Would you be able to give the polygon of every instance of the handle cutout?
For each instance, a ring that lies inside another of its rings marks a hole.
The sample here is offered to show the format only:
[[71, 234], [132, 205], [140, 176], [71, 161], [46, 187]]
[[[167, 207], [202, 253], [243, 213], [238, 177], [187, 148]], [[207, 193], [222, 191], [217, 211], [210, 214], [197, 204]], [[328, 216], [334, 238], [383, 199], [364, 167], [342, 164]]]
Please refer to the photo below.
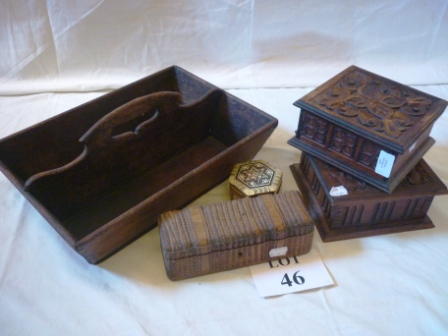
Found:
[[111, 136], [116, 139], [123, 135], [130, 133], [138, 134], [139, 130], [148, 124], [152, 122], [157, 118], [159, 114], [159, 109], [149, 110], [134, 118], [116, 126], [111, 130]]

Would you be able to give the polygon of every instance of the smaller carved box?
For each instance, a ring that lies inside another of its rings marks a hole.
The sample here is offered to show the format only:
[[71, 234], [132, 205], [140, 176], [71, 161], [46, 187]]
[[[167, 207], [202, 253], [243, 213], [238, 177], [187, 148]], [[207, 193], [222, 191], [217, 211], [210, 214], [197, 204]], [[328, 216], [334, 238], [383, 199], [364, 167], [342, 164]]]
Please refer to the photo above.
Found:
[[269, 193], [274, 194], [278, 193], [281, 187], [282, 177], [282, 172], [271, 164], [262, 160], [254, 160], [247, 162], [236, 164], [233, 169], [228, 181], [229, 185], [230, 199], [234, 199], [246, 197], [250, 197]]
[[[315, 224], [323, 241], [327, 242], [346, 239], [430, 228], [434, 227], [427, 213], [435, 195], [448, 194], [447, 188], [422, 158], [390, 196], [379, 190], [306, 153], [302, 153], [300, 164], [291, 165], [291, 169], [308, 207], [309, 211], [314, 218]], [[332, 194], [332, 187], [343, 187], [347, 191], [346, 195]]]
[[312, 239], [314, 231], [314, 224], [304, 205], [303, 201], [298, 191], [289, 191], [278, 194], [266, 194], [252, 198], [248, 197], [235, 200], [188, 208], [183, 210], [171, 211], [162, 214], [159, 219], [159, 227], [162, 252], [167, 274], [171, 280], [179, 280], [252, 265], [268, 261], [307, 253], [311, 249]]
[[353, 65], [295, 102], [294, 105], [301, 108], [299, 124], [296, 134], [288, 143], [388, 193], [393, 191], [435, 142], [429, 135], [435, 121], [443, 112], [447, 105], [446, 101], [398, 83], [356, 67]]

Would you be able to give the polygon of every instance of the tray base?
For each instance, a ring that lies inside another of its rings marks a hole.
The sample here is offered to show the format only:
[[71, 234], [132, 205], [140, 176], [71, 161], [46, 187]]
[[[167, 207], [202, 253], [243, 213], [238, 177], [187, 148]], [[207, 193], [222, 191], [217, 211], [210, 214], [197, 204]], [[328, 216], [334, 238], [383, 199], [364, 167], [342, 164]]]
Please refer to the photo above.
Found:
[[302, 171], [299, 164], [292, 164], [290, 168], [303, 197], [309, 212], [315, 221], [315, 225], [323, 242], [330, 242], [358, 238], [387, 234], [396, 233], [433, 228], [435, 227], [430, 219], [427, 215], [421, 218], [384, 222], [378, 224], [346, 227], [342, 228], [331, 228], [324, 214], [315, 197], [312, 189]]

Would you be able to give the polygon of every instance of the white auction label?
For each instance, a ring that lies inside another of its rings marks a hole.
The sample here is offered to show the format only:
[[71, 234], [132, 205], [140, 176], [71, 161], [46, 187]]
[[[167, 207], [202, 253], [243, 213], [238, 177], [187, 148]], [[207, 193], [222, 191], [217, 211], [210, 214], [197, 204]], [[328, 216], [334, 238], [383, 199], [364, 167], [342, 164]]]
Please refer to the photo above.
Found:
[[287, 294], [331, 285], [335, 284], [332, 279], [316, 250], [312, 250], [304, 255], [290, 257], [286, 257], [250, 267], [251, 273], [260, 296], [265, 297]]
[[335, 187], [332, 187], [330, 191], [330, 194], [332, 197], [336, 197], [348, 195], [348, 193], [347, 189], [343, 186], [339, 186]]
[[270, 258], [278, 257], [287, 255], [288, 247], [286, 246], [283, 247], [275, 248], [270, 250], [269, 253]]
[[414, 144], [409, 148], [409, 153], [410, 153], [415, 149], [417, 142], [412, 143]]
[[395, 156], [382, 150], [381, 149], [377, 162], [375, 170], [375, 172], [387, 178], [389, 178], [395, 160]]

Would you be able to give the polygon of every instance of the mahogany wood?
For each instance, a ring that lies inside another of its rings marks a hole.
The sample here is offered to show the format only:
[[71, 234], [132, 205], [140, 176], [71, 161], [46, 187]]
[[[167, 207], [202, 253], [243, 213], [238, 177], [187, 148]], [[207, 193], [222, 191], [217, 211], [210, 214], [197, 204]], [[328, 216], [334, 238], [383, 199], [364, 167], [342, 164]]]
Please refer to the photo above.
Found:
[[72, 247], [93, 264], [101, 261], [156, 225], [159, 213], [182, 207], [207, 190], [227, 178], [236, 163], [252, 159], [276, 127], [276, 119], [180, 68], [174, 66], [91, 101], [8, 137], [0, 141], [0, 169]]

